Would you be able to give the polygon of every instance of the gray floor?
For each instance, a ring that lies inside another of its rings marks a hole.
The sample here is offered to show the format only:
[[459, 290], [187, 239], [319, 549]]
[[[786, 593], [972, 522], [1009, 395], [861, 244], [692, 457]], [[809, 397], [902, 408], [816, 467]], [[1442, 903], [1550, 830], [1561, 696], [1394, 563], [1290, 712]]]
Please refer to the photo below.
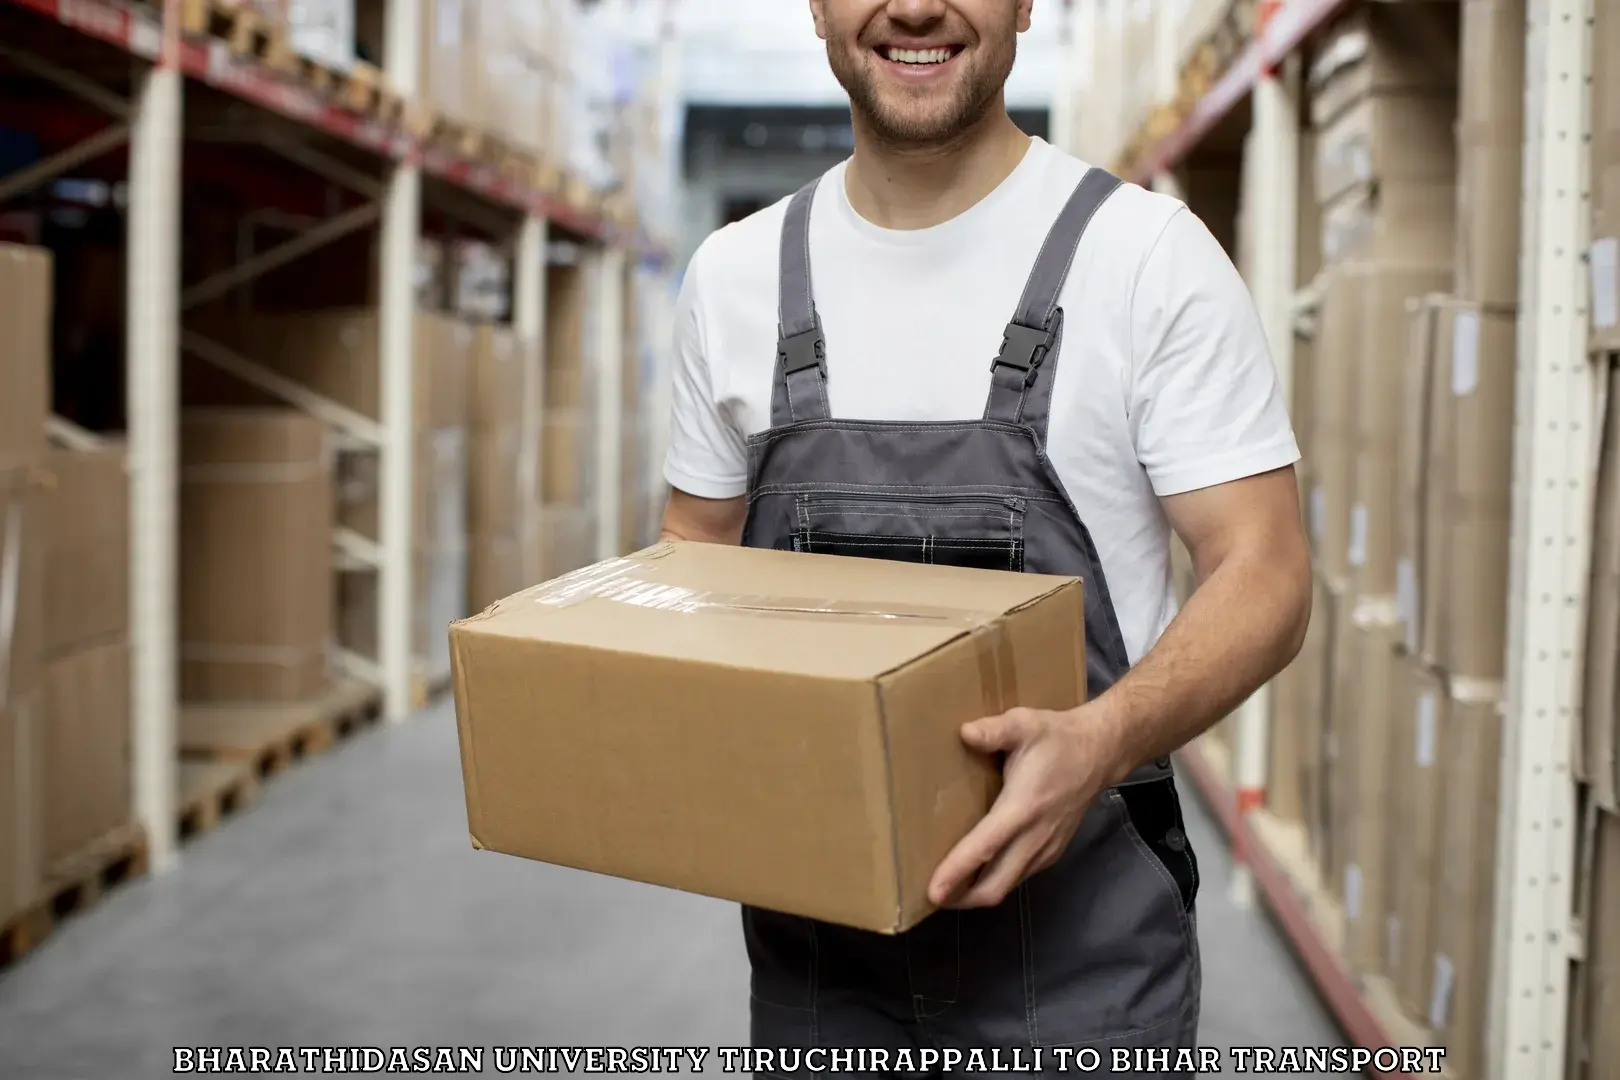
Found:
[[[367, 735], [268, 784], [258, 808], [188, 847], [177, 871], [122, 889], [0, 977], [0, 1077], [33, 1080], [143, 1080], [172, 1074], [175, 1046], [737, 1046], [746, 1044], [746, 969], [733, 905], [474, 851], [466, 840], [453, 721], [443, 707], [404, 726]], [[1276, 933], [1260, 913], [1235, 910], [1226, 898], [1227, 856], [1197, 799], [1188, 798], [1189, 828], [1202, 856], [1205, 884], [1200, 903], [1206, 978], [1202, 1038], [1208, 1047], [1338, 1045], [1341, 1039]]]

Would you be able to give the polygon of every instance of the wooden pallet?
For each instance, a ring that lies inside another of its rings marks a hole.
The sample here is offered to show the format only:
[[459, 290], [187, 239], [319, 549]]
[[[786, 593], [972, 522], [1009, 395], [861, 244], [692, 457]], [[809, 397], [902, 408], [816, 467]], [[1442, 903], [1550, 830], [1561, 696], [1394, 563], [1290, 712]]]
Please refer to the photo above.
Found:
[[353, 735], [380, 716], [380, 696], [374, 688], [355, 680], [337, 684], [326, 696], [307, 702], [199, 705], [185, 707], [180, 715], [179, 732], [181, 754], [194, 758], [250, 762], [255, 776], [266, 777], [282, 771], [299, 759], [330, 749], [339, 739]]
[[93, 907], [108, 890], [122, 883], [145, 875], [148, 868], [148, 850], [145, 832], [137, 825], [129, 824], [115, 828], [77, 851], [51, 865], [47, 870], [40, 897], [0, 929], [0, 965], [20, 959], [49, 937], [59, 922]]
[[179, 763], [178, 825], [181, 839], [187, 839], [211, 830], [223, 821], [246, 810], [256, 802], [260, 793], [260, 780], [250, 761], [241, 760], [208, 760], [182, 759]]

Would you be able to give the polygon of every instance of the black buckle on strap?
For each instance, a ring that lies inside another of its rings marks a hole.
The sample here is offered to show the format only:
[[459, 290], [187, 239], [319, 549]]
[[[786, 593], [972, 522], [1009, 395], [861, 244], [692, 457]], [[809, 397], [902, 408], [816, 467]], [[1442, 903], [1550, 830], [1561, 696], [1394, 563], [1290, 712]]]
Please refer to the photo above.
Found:
[[1006, 328], [1002, 345], [999, 353], [992, 363], [992, 372], [998, 367], [1009, 367], [1023, 373], [1025, 387], [1031, 386], [1037, 377], [1039, 368], [1052, 344], [1053, 335], [1049, 329], [1029, 327], [1013, 321]]
[[801, 371], [816, 368], [824, 379], [826, 375], [825, 354], [825, 338], [819, 325], [813, 329], [780, 340], [778, 348], [784, 376], [791, 376]]

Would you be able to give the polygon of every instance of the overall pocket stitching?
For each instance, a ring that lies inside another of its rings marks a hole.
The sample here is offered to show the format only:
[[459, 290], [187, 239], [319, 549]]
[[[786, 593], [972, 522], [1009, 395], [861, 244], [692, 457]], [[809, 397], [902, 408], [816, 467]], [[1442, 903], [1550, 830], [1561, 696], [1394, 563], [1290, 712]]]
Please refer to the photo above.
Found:
[[1152, 850], [1138, 831], [1123, 797], [1117, 790], [1111, 790], [1110, 797], [1119, 809], [1124, 830], [1141, 856], [1153, 869], [1163, 884], [1167, 886], [1174, 903], [1183, 934], [1185, 944], [1190, 944], [1192, 932], [1186, 905], [1178, 885], [1161, 860]]

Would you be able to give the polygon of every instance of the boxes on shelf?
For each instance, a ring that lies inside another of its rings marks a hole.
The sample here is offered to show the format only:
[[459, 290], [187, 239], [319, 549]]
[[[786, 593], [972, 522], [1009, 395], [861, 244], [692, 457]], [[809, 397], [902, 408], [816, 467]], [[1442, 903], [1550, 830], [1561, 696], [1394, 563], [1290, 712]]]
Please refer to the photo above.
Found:
[[508, 327], [481, 326], [471, 366], [468, 520], [468, 611], [478, 611], [522, 587], [521, 541], [526, 515], [537, 499], [534, 492], [525, 490], [521, 462], [524, 404], [533, 354]]
[[1448, 752], [1450, 701], [1444, 678], [1407, 652], [1396, 660], [1396, 678], [1401, 687], [1391, 714], [1389, 785], [1391, 795], [1388, 862], [1389, 937], [1383, 969], [1405, 1014], [1421, 1020], [1427, 1016], [1433, 988], [1434, 923], [1437, 915], [1436, 874], [1441, 827], [1441, 799]]
[[1455, 94], [1436, 92], [1403, 95], [1375, 95], [1359, 98], [1316, 132], [1315, 195], [1326, 204], [1360, 184], [1453, 184], [1457, 167], [1455, 142], [1451, 136], [1458, 112]]
[[1334, 864], [1330, 830], [1333, 822], [1334, 778], [1337, 758], [1336, 731], [1348, 718], [1340, 704], [1334, 666], [1340, 651], [1339, 639], [1349, 632], [1347, 612], [1353, 608], [1347, 585], [1319, 573], [1315, 576], [1312, 626], [1309, 632], [1317, 636], [1302, 673], [1304, 685], [1300, 695], [1308, 714], [1300, 728], [1299, 753], [1304, 820], [1307, 842], [1313, 863], [1324, 880], [1335, 880], [1329, 869]]
[[1266, 793], [1268, 811], [1283, 821], [1307, 823], [1307, 834], [1313, 830], [1308, 824], [1317, 788], [1316, 772], [1320, 769], [1323, 731], [1328, 699], [1326, 683], [1332, 636], [1333, 608], [1332, 595], [1318, 576], [1313, 581], [1313, 607], [1306, 636], [1297, 658], [1276, 678], [1272, 698], [1271, 744]]
[[284, 0], [289, 46], [294, 52], [332, 70], [346, 72], [354, 67], [357, 34], [356, 0]]
[[470, 125], [476, 120], [476, 97], [480, 81], [478, 55], [473, 48], [475, 6], [471, 0], [420, 0], [419, 10], [422, 21], [418, 92], [422, 104], [439, 116], [457, 124]]
[[543, 417], [544, 443], [542, 454], [542, 474], [541, 497], [546, 504], [589, 505], [597, 486], [595, 472], [596, 428], [593, 414], [580, 410], [548, 410]]
[[185, 701], [296, 701], [316, 697], [329, 685], [328, 654], [333, 630], [332, 561], [333, 476], [327, 428], [310, 417], [285, 409], [187, 410], [181, 421], [180, 594], [180, 691]]
[[1459, 161], [1456, 294], [1463, 300], [1492, 305], [1517, 303], [1520, 236], [1518, 228], [1524, 136], [1523, 115], [1526, 13], [1524, 0], [1464, 0], [1461, 6], [1461, 76], [1457, 144]]
[[1613, 1020], [1620, 1012], [1620, 818], [1606, 812], [1595, 812], [1592, 827], [1585, 833], [1590, 839], [1590, 871], [1584, 884], [1584, 909], [1587, 914], [1587, 949], [1578, 974], [1576, 1011], [1571, 1045], [1585, 1050], [1585, 1076], [1595, 1079], [1620, 1074], [1620, 1027]]
[[[720, 897], [885, 933], [903, 931], [930, 912], [924, 891], [931, 869], [987, 810], [999, 784], [994, 763], [962, 746], [960, 723], [1016, 704], [1071, 709], [1084, 698], [1082, 588], [1074, 579], [804, 555], [707, 544], [662, 544], [521, 594], [453, 627], [454, 683], [470, 833], [479, 848]], [[797, 597], [837, 597], [847, 610], [833, 619], [812, 616]], [[901, 620], [871, 617], [901, 611], [935, 616]], [[1017, 684], [985, 675], [1017, 668]], [[634, 601], [651, 594], [672, 596], [676, 604]], [[711, 601], [695, 607], [677, 602], [696, 593]], [[996, 626], [993, 646], [975, 627]], [[520, 689], [544, 684], [543, 698]]]
[[1459, 35], [1456, 5], [1368, 5], [1357, 7], [1334, 24], [1317, 49], [1308, 77], [1312, 123], [1319, 128], [1332, 122], [1347, 108], [1368, 96], [1438, 94], [1455, 93], [1458, 76], [1457, 60]]
[[537, 553], [541, 580], [550, 580], [594, 562], [597, 558], [597, 520], [595, 509], [563, 504], [541, 505], [538, 515]]
[[1597, 0], [1593, 27], [1591, 143], [1593, 220], [1590, 265], [1592, 341], [1595, 348], [1620, 351], [1620, 3], [1615, 0]]

